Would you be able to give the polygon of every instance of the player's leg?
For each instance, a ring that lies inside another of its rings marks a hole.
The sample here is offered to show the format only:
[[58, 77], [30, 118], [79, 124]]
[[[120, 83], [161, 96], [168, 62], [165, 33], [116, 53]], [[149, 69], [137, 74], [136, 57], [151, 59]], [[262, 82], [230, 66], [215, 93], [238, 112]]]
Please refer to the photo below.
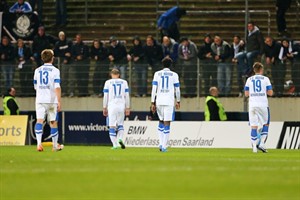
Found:
[[167, 150], [167, 144], [169, 140], [170, 130], [170, 125], [172, 120], [173, 122], [175, 112], [174, 110], [174, 106], [164, 106], [164, 126], [163, 139], [162, 152], [166, 152]]
[[122, 149], [125, 149], [125, 146], [123, 142], [124, 128], [123, 123], [124, 125], [124, 120], [125, 114], [124, 116], [124, 111], [122, 111], [118, 113], [117, 120], [117, 140], [120, 145]]
[[157, 107], [156, 105], [157, 114], [159, 118], [158, 130], [159, 140], [159, 150], [161, 151], [163, 146], [164, 130], [163, 115], [163, 107], [158, 105]]
[[50, 133], [52, 140], [53, 147], [52, 150], [55, 151], [59, 151], [63, 149], [63, 145], [59, 145], [58, 142], [59, 133], [58, 128], [58, 119], [57, 104], [51, 104], [53, 105], [49, 105], [48, 112], [48, 116], [47, 116], [50, 122]]
[[117, 116], [116, 112], [112, 111], [114, 110], [108, 109], [108, 118], [109, 134], [110, 138], [113, 146], [112, 149], [117, 149], [118, 145], [117, 144], [117, 135], [116, 128], [117, 120]]
[[269, 127], [270, 119], [270, 115], [269, 108], [261, 108], [259, 114], [261, 121], [261, 122], [263, 125], [261, 133], [260, 143], [258, 147], [258, 149], [265, 153], [267, 153], [267, 150], [265, 145], [266, 139], [267, 141]]
[[36, 104], [36, 114], [37, 120], [35, 126], [35, 133], [37, 141], [37, 150], [39, 151], [43, 151], [42, 142], [43, 128], [43, 124], [46, 111], [44, 106], [41, 104]]
[[170, 121], [164, 121], [164, 126], [163, 137], [162, 152], [166, 152], [167, 150], [167, 144], [169, 139], [170, 131]]
[[256, 109], [254, 108], [249, 108], [249, 120], [251, 128], [251, 139], [252, 149], [254, 153], [257, 153], [257, 141], [258, 143], [257, 136], [258, 121], [258, 117], [256, 113]]

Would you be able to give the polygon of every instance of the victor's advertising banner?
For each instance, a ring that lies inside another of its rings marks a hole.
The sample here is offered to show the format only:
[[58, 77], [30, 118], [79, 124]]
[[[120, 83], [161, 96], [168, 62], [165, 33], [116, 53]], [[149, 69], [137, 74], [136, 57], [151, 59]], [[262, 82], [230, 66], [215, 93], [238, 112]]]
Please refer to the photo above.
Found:
[[21, 115], [19, 116], [0, 116], [0, 146], [3, 145], [11, 145], [15, 146], [21, 145], [19, 146], [25, 145], [25, 141], [27, 128], [28, 115]]

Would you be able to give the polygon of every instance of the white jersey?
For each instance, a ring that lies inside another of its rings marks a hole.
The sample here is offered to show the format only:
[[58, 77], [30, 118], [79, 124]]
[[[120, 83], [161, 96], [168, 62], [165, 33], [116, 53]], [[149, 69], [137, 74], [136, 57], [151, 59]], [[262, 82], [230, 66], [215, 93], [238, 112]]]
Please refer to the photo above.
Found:
[[249, 91], [249, 107], [268, 107], [267, 91], [270, 90], [272, 90], [272, 86], [268, 77], [261, 75], [255, 75], [248, 78], [245, 85], [245, 91]]
[[127, 81], [119, 78], [117, 79], [111, 79], [106, 81], [104, 87], [103, 91], [104, 95], [103, 104], [103, 108], [107, 108], [109, 109], [113, 107], [114, 107], [122, 109], [129, 108], [130, 106], [129, 90]]
[[36, 91], [36, 103], [58, 103], [58, 100], [55, 91], [56, 88], [60, 88], [60, 71], [50, 63], [46, 63], [35, 70], [34, 77], [34, 87]]
[[176, 95], [176, 101], [180, 103], [180, 86], [178, 74], [174, 72], [167, 68], [163, 68], [165, 69], [155, 72], [152, 84], [152, 88], [151, 101], [156, 103], [156, 105], [167, 105], [174, 106], [174, 102], [175, 100], [174, 95]]

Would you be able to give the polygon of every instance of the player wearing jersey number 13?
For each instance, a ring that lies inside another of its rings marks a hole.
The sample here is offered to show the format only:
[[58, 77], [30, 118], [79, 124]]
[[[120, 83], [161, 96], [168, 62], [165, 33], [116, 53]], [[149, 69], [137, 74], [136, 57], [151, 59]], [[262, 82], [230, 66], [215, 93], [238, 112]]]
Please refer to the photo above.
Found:
[[175, 105], [176, 109], [180, 109], [180, 87], [178, 74], [170, 70], [170, 68], [172, 65], [172, 61], [169, 57], [162, 60], [163, 69], [162, 70], [155, 72], [152, 84], [151, 104], [151, 108], [152, 112], [158, 111], [157, 112], [159, 119], [158, 131], [159, 137], [159, 147], [160, 151], [165, 152], [167, 151], [167, 143], [169, 138], [170, 130], [170, 124], [173, 119], [174, 121], [174, 104], [175, 100], [174, 96], [176, 96], [176, 101]]
[[[247, 79], [244, 90], [245, 92], [245, 96], [249, 98], [249, 120], [251, 128], [251, 140], [253, 152], [257, 154], [257, 149], [258, 149], [265, 153], [267, 152], [265, 145], [266, 139], [267, 139], [270, 120], [270, 115], [267, 96], [272, 96], [273, 94], [272, 86], [268, 77], [263, 76], [264, 69], [262, 64], [258, 62], [253, 64], [253, 69], [255, 74]], [[258, 141], [257, 129], [259, 125], [263, 125], [260, 141]]]
[[43, 151], [43, 147], [41, 143], [42, 136], [43, 132], [43, 124], [46, 114], [50, 124], [51, 129], [50, 132], [52, 137], [53, 147], [53, 151], [57, 151], [62, 150], [63, 146], [58, 144], [58, 112], [61, 111], [61, 99], [60, 76], [60, 70], [53, 66], [54, 56], [54, 52], [50, 49], [44, 49], [41, 54], [41, 58], [44, 64], [35, 70], [34, 77], [34, 87], [36, 91], [36, 113], [37, 121], [35, 127], [35, 131], [37, 142], [37, 151]]

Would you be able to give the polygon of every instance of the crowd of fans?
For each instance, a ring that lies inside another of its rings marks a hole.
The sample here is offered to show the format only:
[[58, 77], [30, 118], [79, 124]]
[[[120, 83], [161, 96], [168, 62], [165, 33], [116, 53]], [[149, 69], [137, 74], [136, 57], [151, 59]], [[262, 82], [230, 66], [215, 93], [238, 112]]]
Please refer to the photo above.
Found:
[[[52, 48], [55, 54], [57, 67], [61, 69], [62, 88], [63, 96], [77, 96], [102, 95], [102, 89], [104, 82], [108, 77], [109, 68], [118, 68], [121, 73], [121, 78], [128, 79], [129, 75], [134, 83], [134, 95], [138, 97], [149, 95], [148, 87], [151, 82], [148, 77], [161, 68], [161, 60], [169, 56], [173, 61], [174, 69], [181, 77], [183, 88], [183, 96], [188, 97], [194, 97], [198, 94], [205, 96], [209, 94], [209, 87], [217, 86], [221, 96], [242, 96], [245, 79], [252, 74], [252, 66], [255, 60], [263, 61], [269, 70], [274, 87], [275, 95], [279, 97], [283, 96], [287, 64], [291, 64], [291, 72], [294, 89], [293, 95], [298, 96], [300, 92], [300, 45], [285, 37], [280, 41], [276, 41], [270, 36], [264, 37], [258, 26], [251, 22], [248, 23], [248, 34], [244, 41], [238, 35], [234, 35], [231, 41], [225, 41], [221, 35], [206, 34], [203, 38], [203, 43], [197, 46], [195, 41], [191, 41], [188, 37], [179, 37], [179, 32], [175, 24], [186, 11], [175, 6], [158, 20], [161, 33], [160, 42], [150, 35], [143, 40], [138, 36], [134, 36], [130, 48], [126, 48], [126, 42], [118, 40], [117, 36], [112, 36], [105, 42], [95, 39], [90, 45], [82, 41], [81, 33], [76, 35], [74, 41], [66, 36], [64, 32], [60, 31], [57, 38], [46, 34], [43, 26], [39, 27], [31, 45], [25, 45], [23, 39], [18, 39], [17, 45], [11, 45], [9, 37], [3, 36], [1, 40], [0, 51], [1, 80], [0, 87], [4, 92], [14, 85], [14, 73], [18, 69], [20, 87], [19, 96], [32, 96], [34, 93], [32, 85], [32, 78], [34, 69], [42, 64], [40, 54], [42, 50]], [[30, 4], [21, 0], [20, 0], [8, 10], [11, 12], [32, 12]], [[164, 20], [175, 26], [175, 39], [171, 37], [174, 31], [166, 28]], [[233, 77], [237, 77], [238, 94], [232, 92]], [[175, 19], [171, 22], [168, 18], [168, 14]], [[132, 74], [128, 74], [129, 68], [133, 69]], [[89, 83], [93, 85], [89, 92]], [[66, 20], [58, 24], [65, 24]], [[236, 70], [236, 76], [232, 75]]]

